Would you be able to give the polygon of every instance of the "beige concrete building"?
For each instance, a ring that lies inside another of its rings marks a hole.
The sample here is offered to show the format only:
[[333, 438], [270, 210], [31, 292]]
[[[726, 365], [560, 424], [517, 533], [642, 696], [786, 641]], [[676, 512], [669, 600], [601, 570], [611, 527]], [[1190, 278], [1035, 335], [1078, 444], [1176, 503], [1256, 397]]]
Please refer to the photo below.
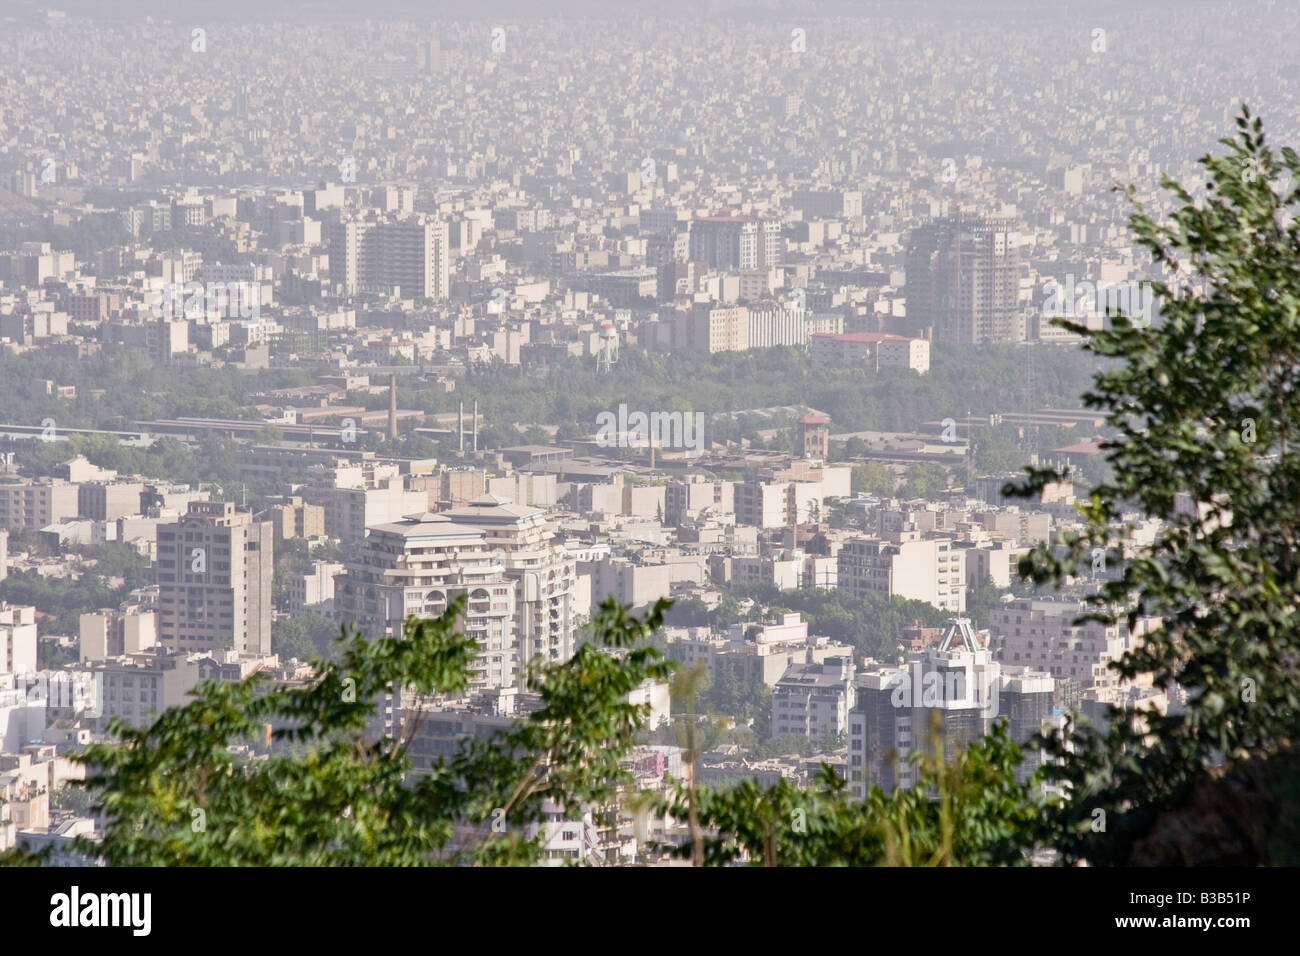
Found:
[[325, 511], [323, 507], [304, 502], [301, 497], [293, 496], [285, 503], [272, 506], [259, 515], [259, 520], [270, 523], [273, 530], [273, 543], [277, 551], [282, 549], [286, 541], [293, 539], [306, 539], [325, 536], [326, 532], [325, 527]]
[[37, 627], [34, 607], [0, 603], [0, 674], [18, 674], [35, 672], [37, 668]]
[[959, 613], [965, 610], [966, 589], [965, 553], [948, 537], [920, 538], [920, 532], [900, 532], [893, 541], [874, 538], [854, 538], [846, 541], [838, 554], [838, 586], [857, 596], [873, 593], [925, 601], [937, 607]]
[[57, 479], [37, 479], [8, 483], [0, 483], [0, 526], [8, 529], [41, 528], [78, 516], [79, 506], [78, 485]]
[[79, 615], [79, 659], [84, 662], [138, 653], [156, 645], [158, 636], [156, 612], [135, 607], [124, 610], [105, 610]]
[[1112, 688], [1118, 686], [1117, 676], [1107, 668], [1108, 663], [1121, 657], [1133, 640], [1157, 625], [1156, 619], [1143, 619], [1132, 636], [1124, 620], [1112, 626], [1093, 621], [1077, 625], [1073, 622], [1086, 612], [1086, 607], [1078, 602], [1049, 600], [1017, 599], [990, 610], [990, 649], [1003, 664], [1032, 666], [1049, 672], [1057, 679], [1077, 681], [1085, 690], [1092, 688]]
[[162, 646], [184, 650], [207, 651], [229, 648], [243, 654], [266, 655], [271, 653], [271, 599], [274, 557], [273, 532], [270, 523], [255, 521], [250, 513], [228, 502], [191, 502], [187, 514], [176, 523], [159, 525], [156, 575], [159, 588], [158, 639]]

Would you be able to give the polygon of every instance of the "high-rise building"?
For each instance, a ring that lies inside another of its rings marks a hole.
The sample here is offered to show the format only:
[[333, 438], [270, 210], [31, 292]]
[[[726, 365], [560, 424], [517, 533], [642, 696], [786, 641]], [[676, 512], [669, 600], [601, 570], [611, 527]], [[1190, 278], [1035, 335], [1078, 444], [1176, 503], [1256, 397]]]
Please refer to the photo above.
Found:
[[157, 527], [158, 639], [161, 646], [187, 650], [208, 651], [230, 648], [242, 654], [267, 655], [271, 653], [271, 604], [274, 558], [272, 524], [253, 520], [251, 513], [228, 502], [190, 502], [187, 514], [176, 522]]
[[808, 344], [808, 321], [809, 315], [805, 309], [776, 309], [758, 310], [750, 309], [748, 313], [748, 348], [765, 348], [785, 346], [795, 346], [802, 347]]
[[435, 74], [441, 72], [443, 65], [443, 59], [440, 38], [435, 29], [424, 44], [424, 67], [426, 73]]
[[855, 190], [825, 189], [800, 189], [795, 191], [791, 205], [809, 219], [847, 218], [861, 216], [863, 211], [863, 203], [862, 192]]
[[325, 224], [329, 254], [330, 282], [346, 296], [356, 293], [359, 280], [359, 266], [361, 239], [364, 232], [364, 225], [352, 219]]
[[1004, 665], [1032, 666], [1051, 673], [1057, 680], [1077, 680], [1084, 689], [1118, 686], [1118, 677], [1109, 667], [1109, 663], [1122, 657], [1134, 639], [1156, 625], [1154, 619], [1142, 618], [1132, 636], [1125, 620], [1109, 625], [1094, 621], [1076, 622], [1087, 609], [1077, 601], [1039, 600], [1024, 598], [1001, 604], [990, 611], [991, 648]]
[[711, 354], [722, 351], [746, 351], [749, 347], [748, 330], [748, 309], [742, 306], [732, 307], [715, 307], [709, 303], [701, 303], [694, 306], [688, 316], [689, 348]]
[[772, 732], [774, 736], [798, 735], [806, 737], [816, 745], [821, 745], [828, 737], [837, 738], [848, 731], [848, 716], [855, 703], [854, 665], [851, 657], [834, 657], [819, 663], [792, 664], [778, 681], [772, 692]]
[[472, 501], [465, 507], [443, 512], [453, 522], [480, 527], [486, 532], [488, 544], [507, 578], [517, 583], [514, 644], [519, 667], [524, 667], [538, 655], [547, 663], [566, 661], [573, 655], [577, 627], [575, 603], [576, 563], [563, 546], [557, 544], [542, 510], [491, 495], [486, 495]]
[[780, 221], [742, 216], [714, 216], [695, 220], [690, 225], [689, 254], [691, 261], [705, 262], [712, 268], [731, 271], [752, 271], [782, 264], [783, 245]]
[[[994, 724], [1006, 718], [1011, 739], [1023, 745], [1053, 717], [1054, 681], [1050, 675], [1025, 668], [1006, 668], [997, 662], [966, 618], [952, 618], [939, 642], [908, 656], [903, 666], [883, 668], [858, 676], [856, 683], [857, 705], [849, 714], [849, 784], [862, 797], [873, 785], [887, 791], [916, 785], [919, 768], [906, 759], [914, 751], [932, 752], [940, 746], [945, 760], [952, 761], [963, 747], [988, 733]], [[1026, 780], [1041, 758], [1031, 753], [1025, 764], [1016, 771], [1017, 780]]]
[[1023, 315], [1019, 305], [1019, 236], [1015, 222], [1006, 218], [965, 217], [960, 214], [935, 220], [911, 231], [906, 256], [906, 299], [909, 324], [918, 330], [933, 327], [935, 341], [968, 344], [1022, 341], [1025, 334]]
[[367, 288], [398, 286], [403, 297], [445, 299], [449, 296], [448, 226], [445, 221], [431, 221], [420, 218], [409, 218], [401, 221], [378, 223], [366, 228], [361, 239], [359, 259], [359, 283]]
[[19, 674], [35, 672], [38, 667], [38, 648], [36, 614], [35, 606], [11, 605], [6, 602], [0, 602], [0, 674]]
[[335, 578], [335, 618], [357, 627], [369, 636], [400, 635], [407, 617], [436, 618], [459, 596], [467, 599], [460, 630], [478, 641], [480, 650], [470, 690], [510, 686], [516, 680], [514, 630], [516, 614], [516, 582], [506, 576], [506, 562], [494, 556], [485, 528], [460, 522], [445, 514], [426, 513], [373, 527], [348, 560], [345, 573]]

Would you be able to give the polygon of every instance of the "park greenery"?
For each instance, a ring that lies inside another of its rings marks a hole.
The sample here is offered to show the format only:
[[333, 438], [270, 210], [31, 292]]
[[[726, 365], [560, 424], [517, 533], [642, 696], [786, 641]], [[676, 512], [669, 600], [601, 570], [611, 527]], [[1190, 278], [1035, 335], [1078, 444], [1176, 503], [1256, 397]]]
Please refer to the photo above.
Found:
[[[431, 413], [447, 413], [478, 400], [485, 424], [479, 430], [480, 449], [551, 441], [541, 422], [558, 427], [559, 441], [593, 436], [598, 414], [625, 404], [634, 409], [706, 413], [706, 440], [750, 441], [758, 447], [789, 451], [793, 412], [759, 413], [760, 409], [805, 405], [830, 413], [836, 432], [868, 430], [914, 431], [929, 421], [1023, 408], [1024, 346], [980, 346], [972, 358], [982, 374], [970, 375], [971, 364], [937, 351], [931, 371], [922, 376], [906, 370], [813, 370], [802, 350], [784, 348], [706, 355], [684, 352], [668, 355], [624, 348], [617, 376], [601, 375], [578, 357], [542, 367], [511, 368], [501, 364], [470, 369], [451, 394], [416, 377], [399, 382], [399, 405]], [[77, 387], [76, 398], [32, 397], [16, 390], [0, 394], [0, 422], [36, 425], [51, 419], [58, 430], [138, 431], [141, 422], [186, 416], [253, 420], [256, 396], [266, 390], [311, 384], [310, 371], [302, 368], [243, 371], [232, 367], [184, 369], [155, 365], [133, 350], [105, 344], [99, 354], [76, 358], [35, 350], [19, 354], [0, 352], [0, 379], [47, 379]], [[28, 474], [47, 475], [78, 453], [101, 467], [188, 483], [205, 482], [239, 489], [248, 479], [240, 474], [235, 443], [214, 436], [190, 446], [165, 437], [147, 448], [123, 445], [113, 435], [67, 435], [68, 440], [39, 444], [20, 459]], [[1097, 361], [1079, 348], [1043, 347], [1035, 361], [1035, 407], [1074, 405]], [[975, 466], [986, 472], [1017, 468], [1025, 462], [1021, 437], [1011, 428], [975, 429]], [[439, 443], [407, 431], [392, 449], [380, 433], [367, 430], [358, 436], [362, 448], [392, 450], [411, 457], [450, 457], [454, 442]], [[377, 411], [387, 406], [385, 393], [350, 392], [346, 403]], [[924, 478], [905, 482], [915, 494], [932, 487], [944, 469], [931, 465]], [[833, 443], [833, 458], [859, 456], [865, 446], [854, 439]], [[1079, 438], [1060, 430], [1043, 431], [1039, 444], [1045, 449]], [[280, 476], [249, 484], [249, 493], [271, 494]], [[261, 440], [274, 444], [275, 430], [269, 427]]]

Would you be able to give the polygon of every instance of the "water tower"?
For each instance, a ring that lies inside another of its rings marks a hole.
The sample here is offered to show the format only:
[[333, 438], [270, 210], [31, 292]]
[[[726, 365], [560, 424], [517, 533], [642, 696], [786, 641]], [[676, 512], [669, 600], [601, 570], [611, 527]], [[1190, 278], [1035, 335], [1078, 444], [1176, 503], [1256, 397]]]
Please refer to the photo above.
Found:
[[617, 361], [618, 357], [618, 332], [613, 323], [607, 322], [601, 325], [599, 344], [597, 355], [597, 372], [608, 372]]

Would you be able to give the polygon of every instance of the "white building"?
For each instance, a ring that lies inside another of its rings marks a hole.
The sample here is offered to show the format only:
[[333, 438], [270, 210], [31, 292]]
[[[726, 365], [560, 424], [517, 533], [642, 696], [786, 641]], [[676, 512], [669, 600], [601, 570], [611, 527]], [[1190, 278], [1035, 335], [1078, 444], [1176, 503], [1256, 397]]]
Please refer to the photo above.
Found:
[[566, 661], [574, 654], [578, 612], [575, 606], [576, 564], [565, 548], [553, 541], [554, 535], [542, 510], [531, 506], [515, 504], [506, 499], [486, 495], [470, 502], [467, 506], [441, 513], [455, 524], [483, 529], [487, 546], [506, 578], [516, 583], [514, 632], [513, 637], [517, 666], [523, 668], [538, 655], [547, 663]]
[[484, 528], [459, 523], [444, 514], [427, 513], [372, 527], [346, 564], [346, 572], [335, 580], [335, 617], [373, 636], [401, 634], [406, 617], [438, 618], [458, 596], [466, 599], [461, 631], [479, 642], [478, 673], [471, 682], [471, 689], [509, 686], [515, 682], [517, 670], [514, 635], [517, 583], [506, 576], [506, 563], [495, 557]]
[[2, 603], [0, 607], [0, 674], [19, 674], [37, 671], [37, 628], [34, 607]]
[[967, 587], [964, 551], [957, 547], [952, 539], [944, 537], [921, 538], [919, 532], [902, 532], [893, 541], [876, 538], [853, 538], [845, 542], [838, 555], [838, 586], [847, 589], [856, 596], [872, 593], [924, 601], [937, 607], [959, 613], [964, 611]]
[[886, 333], [845, 333], [841, 334], [815, 334], [811, 336], [810, 359], [814, 368], [819, 369], [849, 367], [875, 369], [890, 367], [910, 368], [920, 374], [928, 373], [930, 366], [930, 343], [927, 339], [913, 338]]

